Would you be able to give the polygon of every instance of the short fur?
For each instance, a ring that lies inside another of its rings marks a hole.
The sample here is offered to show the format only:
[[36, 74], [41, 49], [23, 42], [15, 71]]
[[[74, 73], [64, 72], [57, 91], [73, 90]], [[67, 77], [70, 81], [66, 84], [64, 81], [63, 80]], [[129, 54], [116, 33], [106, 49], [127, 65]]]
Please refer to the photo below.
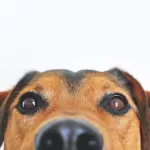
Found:
[[[22, 150], [34, 150], [34, 145], [33, 140], [36, 134], [42, 126], [49, 122], [61, 117], [68, 118], [66, 117], [85, 119], [97, 127], [104, 137], [104, 149], [112, 150], [117, 149], [123, 150], [127, 149], [138, 150], [150, 150], [150, 138], [148, 132], [150, 127], [149, 102], [148, 100], [150, 96], [149, 92], [145, 93], [145, 92], [139, 82], [127, 73], [119, 69], [115, 68], [105, 72], [100, 72], [92, 70], [83, 70], [75, 73], [68, 70], [55, 70], [49, 71], [42, 73], [36, 72], [31, 72], [25, 75], [12, 90], [5, 92], [0, 93], [0, 145], [1, 145], [4, 139], [4, 144], [7, 150], [13, 150], [17, 149]], [[125, 95], [132, 108], [125, 116], [118, 116], [117, 119], [113, 116], [109, 114], [102, 109], [99, 109], [97, 104], [105, 93], [114, 92], [119, 92]], [[46, 109], [42, 110], [38, 113], [31, 117], [21, 114], [17, 111], [15, 106], [18, 105], [19, 97], [24, 94], [24, 90], [27, 91], [34, 91], [42, 93], [50, 104]], [[116, 126], [118, 122], [120, 129]], [[117, 138], [115, 141], [110, 138]], [[138, 111], [139, 118], [136, 116]], [[14, 138], [9, 139], [12, 135]], [[124, 124], [121, 123], [123, 120]], [[135, 127], [134, 129], [131, 127]], [[125, 143], [125, 141], [129, 141]]]

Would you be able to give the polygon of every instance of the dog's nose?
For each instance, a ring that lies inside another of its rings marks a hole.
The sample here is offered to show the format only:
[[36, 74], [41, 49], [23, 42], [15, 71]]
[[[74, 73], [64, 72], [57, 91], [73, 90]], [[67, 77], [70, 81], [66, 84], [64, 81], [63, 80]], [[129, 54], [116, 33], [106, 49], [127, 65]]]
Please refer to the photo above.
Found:
[[40, 130], [37, 135], [35, 139], [35, 144], [36, 150], [101, 150], [103, 146], [103, 139], [101, 134], [91, 125], [89, 125], [89, 123], [78, 120], [63, 120], [59, 121], [61, 120], [49, 123], [41, 129]]

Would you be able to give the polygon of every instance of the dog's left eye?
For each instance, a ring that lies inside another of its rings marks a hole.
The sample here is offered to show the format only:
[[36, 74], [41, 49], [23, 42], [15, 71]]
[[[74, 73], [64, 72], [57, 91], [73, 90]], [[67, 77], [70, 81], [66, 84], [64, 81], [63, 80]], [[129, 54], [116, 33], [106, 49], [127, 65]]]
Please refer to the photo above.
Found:
[[33, 114], [39, 110], [40, 109], [46, 106], [47, 104], [45, 100], [43, 100], [42, 96], [36, 93], [32, 92], [28, 92], [28, 93], [23, 94], [20, 98], [19, 102], [16, 107], [20, 113], [25, 114], [29, 114], [27, 115]]
[[130, 105], [129, 105], [127, 100], [124, 95], [117, 93], [113, 93], [115, 94], [105, 94], [105, 95], [100, 103], [100, 106], [106, 110], [108, 112], [114, 115], [122, 115], [126, 113], [128, 113], [126, 112], [130, 109]]

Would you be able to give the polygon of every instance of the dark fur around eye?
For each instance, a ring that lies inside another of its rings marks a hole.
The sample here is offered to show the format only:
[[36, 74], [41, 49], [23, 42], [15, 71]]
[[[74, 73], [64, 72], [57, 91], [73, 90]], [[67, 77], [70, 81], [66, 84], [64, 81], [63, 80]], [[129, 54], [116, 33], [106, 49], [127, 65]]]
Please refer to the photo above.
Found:
[[[99, 107], [103, 108], [103, 109], [112, 115], [117, 116], [121, 116], [125, 114], [129, 111], [131, 107], [128, 102], [124, 95], [123, 95], [119, 93], [114, 93], [110, 94], [105, 94], [99, 104]], [[109, 106], [109, 102], [113, 99], [115, 98], [120, 99], [124, 104], [124, 108], [120, 110], [115, 110], [110, 107]]]
[[[39, 94], [32, 92], [28, 92], [24, 94], [20, 97], [19, 102], [16, 106], [17, 110], [22, 114], [27, 115], [32, 115], [34, 114], [39, 110], [46, 107], [48, 105], [46, 101], [47, 100], [44, 100], [42, 96]], [[27, 99], [29, 98], [34, 99], [36, 103], [36, 104], [34, 108], [27, 110], [29, 109], [25, 109], [22, 107], [22, 103]]]

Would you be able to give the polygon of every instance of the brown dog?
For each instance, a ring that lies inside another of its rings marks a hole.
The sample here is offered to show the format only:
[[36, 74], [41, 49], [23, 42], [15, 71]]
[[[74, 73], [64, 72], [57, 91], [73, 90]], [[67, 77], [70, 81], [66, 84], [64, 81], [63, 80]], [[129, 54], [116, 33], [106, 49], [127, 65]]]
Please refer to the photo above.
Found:
[[86, 70], [74, 73], [67, 70], [54, 70], [41, 73], [37, 72], [31, 72], [25, 75], [13, 89], [13, 90], [6, 92], [2, 92], [0, 95], [0, 105], [1, 103], [0, 114], [0, 145], [4, 141], [5, 150], [142, 150], [150, 150], [149, 125], [149, 110], [146, 95], [140, 84], [130, 75], [118, 69], [113, 69], [105, 72], [101, 72]]

